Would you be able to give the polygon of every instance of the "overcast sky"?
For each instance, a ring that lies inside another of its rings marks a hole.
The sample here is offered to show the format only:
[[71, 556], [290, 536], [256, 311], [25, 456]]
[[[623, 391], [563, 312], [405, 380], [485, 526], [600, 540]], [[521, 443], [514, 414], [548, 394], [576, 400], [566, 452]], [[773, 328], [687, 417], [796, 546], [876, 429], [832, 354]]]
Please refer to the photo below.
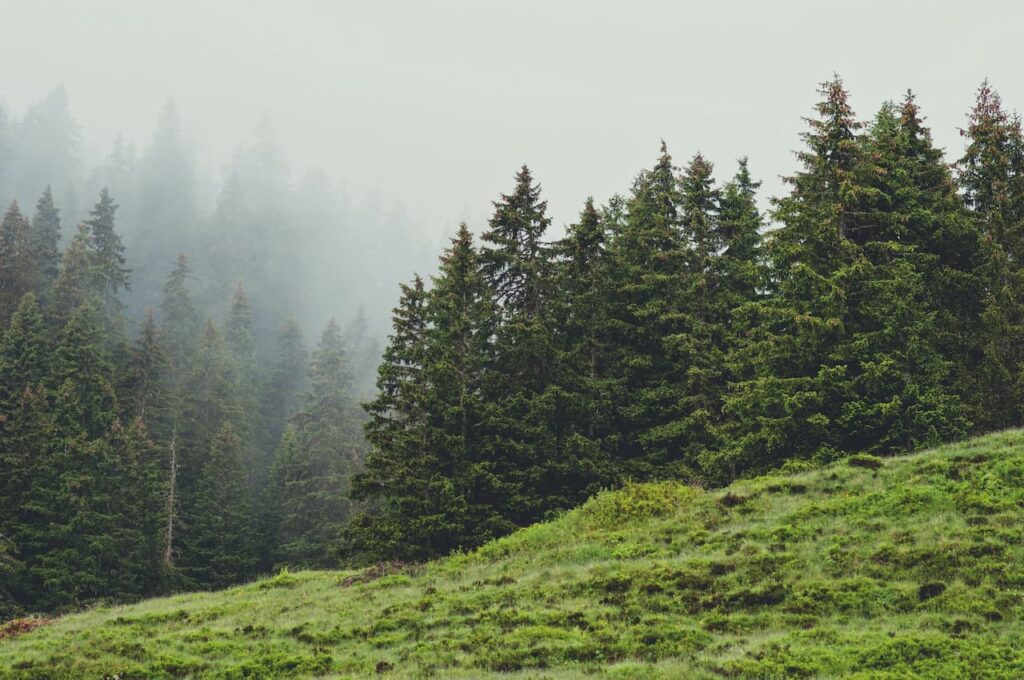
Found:
[[174, 96], [189, 135], [211, 152], [207, 162], [219, 164], [269, 116], [297, 174], [307, 167], [323, 167], [358, 196], [376, 186], [386, 196], [399, 196], [415, 220], [440, 233], [465, 217], [479, 229], [497, 192], [510, 189], [512, 173], [526, 162], [542, 183], [557, 223], [569, 222], [589, 193], [599, 200], [626, 189], [636, 171], [652, 164], [662, 137], [679, 163], [699, 149], [715, 162], [721, 178], [732, 174], [734, 158], [747, 154], [769, 193], [779, 192], [778, 174], [791, 172], [802, 120], [816, 99], [816, 84], [837, 71], [845, 78], [858, 113], [868, 118], [883, 100], [913, 88], [940, 144], [952, 153], [961, 150], [957, 132], [980, 81], [988, 76], [1010, 106], [1024, 107], [1024, 2], [883, 1], [829, 2], [823, 0], [723, 1], [459, 0], [0, 0], [0, 99], [17, 113], [63, 82], [89, 142], [105, 147], [119, 131], [144, 147], [163, 101]]

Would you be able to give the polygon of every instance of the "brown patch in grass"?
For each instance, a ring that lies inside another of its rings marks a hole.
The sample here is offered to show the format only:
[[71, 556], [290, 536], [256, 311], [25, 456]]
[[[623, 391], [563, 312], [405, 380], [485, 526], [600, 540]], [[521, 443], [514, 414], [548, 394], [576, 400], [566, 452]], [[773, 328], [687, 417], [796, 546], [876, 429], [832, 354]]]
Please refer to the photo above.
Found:
[[350, 587], [357, 584], [368, 583], [376, 580], [388, 575], [406, 571], [411, 567], [407, 563], [397, 560], [392, 560], [378, 563], [367, 568], [360, 572], [341, 579], [339, 582], [339, 587]]
[[54, 623], [56, 619], [40, 617], [32, 617], [30, 618], [24, 618], [14, 619], [0, 624], [0, 640], [11, 638], [30, 632], [42, 626]]

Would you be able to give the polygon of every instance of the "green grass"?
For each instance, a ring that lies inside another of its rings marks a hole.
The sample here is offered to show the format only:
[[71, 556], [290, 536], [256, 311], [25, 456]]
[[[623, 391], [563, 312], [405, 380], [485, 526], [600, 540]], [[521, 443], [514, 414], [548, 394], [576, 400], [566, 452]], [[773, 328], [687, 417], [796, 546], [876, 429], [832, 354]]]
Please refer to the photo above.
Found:
[[89, 610], [0, 643], [0, 678], [327, 677], [472, 678], [504, 673], [517, 678], [685, 678], [843, 677], [880, 678], [1024, 677], [1024, 433], [1015, 430], [885, 462], [865, 456], [816, 470], [760, 478], [711, 492], [669, 483], [638, 485], [599, 495], [579, 509], [468, 553], [369, 580], [353, 572], [290, 573], [221, 592], [185, 595]]

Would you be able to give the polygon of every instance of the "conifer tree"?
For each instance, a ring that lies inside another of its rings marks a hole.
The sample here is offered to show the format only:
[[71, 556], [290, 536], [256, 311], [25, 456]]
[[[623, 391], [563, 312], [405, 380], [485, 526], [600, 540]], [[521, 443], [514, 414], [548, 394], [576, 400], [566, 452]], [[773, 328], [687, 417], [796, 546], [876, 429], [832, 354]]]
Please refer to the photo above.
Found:
[[503, 513], [502, 482], [497, 475], [501, 462], [495, 459], [487, 441], [488, 436], [485, 397], [485, 377], [494, 360], [492, 340], [497, 322], [497, 315], [490, 288], [485, 284], [480, 267], [480, 257], [467, 226], [463, 222], [440, 259], [439, 269], [427, 298], [424, 313], [426, 323], [423, 374], [429, 387], [427, 394], [429, 419], [425, 443], [435, 464], [430, 484], [452, 511], [435, 525], [424, 554], [442, 554], [454, 548], [478, 545], [508, 530], [508, 520]]
[[373, 501], [373, 509], [354, 518], [346, 533], [351, 551], [375, 557], [393, 557], [416, 559], [435, 554], [444, 548], [434, 546], [439, 536], [445, 539], [462, 531], [466, 509], [463, 500], [455, 495], [450, 480], [435, 477], [437, 463], [429, 446], [429, 387], [425, 374], [427, 321], [425, 315], [427, 296], [422, 279], [417, 276], [410, 285], [402, 284], [400, 300], [392, 315], [393, 330], [378, 370], [377, 396], [365, 406], [369, 419], [365, 427], [365, 436], [370, 446], [365, 467], [353, 480], [352, 494], [355, 499]]
[[980, 328], [981, 359], [976, 370], [981, 379], [978, 391], [980, 398], [976, 411], [979, 421], [988, 428], [1021, 424], [1021, 406], [1024, 402], [1024, 384], [1021, 377], [1024, 354], [1017, 339], [1024, 330], [1024, 179], [1024, 137], [1019, 119], [1008, 115], [1004, 110], [999, 96], [986, 81], [980, 88], [966, 128], [960, 132], [969, 141], [964, 156], [957, 162], [958, 182], [976, 228], [983, 234], [984, 267], [981, 273], [985, 291]]
[[180, 565], [184, 575], [198, 585], [210, 588], [221, 588], [241, 581], [253, 575], [256, 563], [250, 492], [242, 462], [241, 440], [233, 426], [224, 421], [210, 443], [210, 449], [201, 470], [187, 515], [187, 531], [183, 537], [184, 547]]
[[618, 381], [621, 397], [616, 425], [620, 438], [617, 459], [621, 475], [644, 478], [652, 476], [660, 466], [675, 457], [674, 444], [665, 432], [651, 432], [674, 412], [680, 389], [679, 377], [670, 368], [665, 339], [684, 331], [682, 304], [685, 299], [685, 272], [691, 255], [681, 230], [681, 197], [676, 168], [663, 142], [660, 155], [653, 169], [642, 172], [635, 180], [624, 224], [609, 246], [610, 269], [608, 300], [610, 335], [614, 341], [613, 374]]
[[510, 526], [523, 525], [539, 518], [555, 508], [567, 507], [582, 499], [597, 481], [593, 462], [575, 458], [560, 445], [572, 434], [573, 424], [567, 416], [567, 394], [555, 379], [557, 347], [552, 319], [551, 283], [553, 274], [550, 247], [542, 240], [550, 223], [539, 185], [535, 185], [527, 167], [517, 173], [514, 191], [496, 201], [488, 229], [482, 234], [481, 269], [492, 298], [498, 303], [494, 345], [494, 361], [484, 388], [488, 400], [486, 454], [501, 485], [494, 495], [504, 503], [499, 513]]
[[267, 472], [271, 463], [275, 442], [268, 441], [261, 416], [258, 368], [256, 364], [254, 343], [252, 331], [253, 321], [252, 310], [242, 285], [238, 284], [232, 297], [224, 327], [224, 341], [230, 355], [232, 378], [242, 424], [237, 433], [240, 438], [244, 466], [249, 473], [251, 485], [254, 491], [265, 484]]
[[766, 283], [763, 256], [763, 241], [761, 231], [765, 223], [756, 202], [756, 193], [762, 183], [753, 180], [749, 170], [747, 158], [741, 158], [735, 176], [724, 185], [719, 202], [719, 218], [722, 251], [716, 265], [723, 294], [723, 306], [729, 311], [758, 298]]
[[31, 222], [30, 236], [32, 257], [33, 289], [42, 299], [46, 299], [59, 274], [60, 254], [58, 248], [61, 232], [60, 214], [54, 203], [51, 190], [48, 185], [36, 205], [36, 209]]
[[22, 214], [16, 200], [10, 206], [0, 221], [0, 323], [5, 327], [23, 295], [33, 289], [33, 282], [31, 236], [29, 223]]
[[776, 202], [775, 217], [783, 226], [772, 233], [766, 246], [772, 269], [768, 298], [745, 312], [746, 341], [734, 351], [731, 361], [744, 378], [734, 383], [724, 405], [730, 416], [729, 442], [708, 466], [713, 478], [730, 479], [747, 470], [776, 466], [787, 458], [833, 458], [842, 446], [834, 422], [847, 398], [847, 367], [834, 351], [849, 335], [846, 326], [848, 311], [842, 278], [843, 270], [859, 256], [854, 240], [864, 238], [861, 206], [871, 188], [864, 180], [863, 150], [856, 134], [862, 126], [856, 121], [841, 80], [837, 77], [821, 86], [822, 101], [816, 106], [818, 117], [807, 119], [809, 130], [801, 135], [807, 148], [796, 153], [803, 169], [788, 179], [792, 192]]
[[131, 350], [130, 365], [127, 388], [133, 399], [132, 413], [151, 425], [159, 422], [169, 414], [163, 413], [166, 406], [166, 374], [168, 362], [160, 331], [152, 311], [149, 311], [141, 326], [136, 344]]
[[66, 321], [75, 310], [87, 303], [100, 304], [101, 300], [102, 279], [98, 268], [88, 227], [81, 223], [67, 250], [62, 254], [60, 270], [54, 289], [54, 316], [60, 321]]
[[178, 469], [178, 485], [183, 497], [189, 497], [194, 489], [203, 467], [204, 459], [212, 448], [213, 439], [227, 422], [233, 427], [235, 439], [244, 420], [230, 355], [223, 338], [209, 319], [201, 336], [187, 374], [180, 388], [181, 411], [178, 428], [179, 445], [177, 449]]
[[343, 523], [350, 514], [349, 492], [351, 479], [363, 462], [358, 435], [357, 406], [352, 391], [352, 378], [338, 324], [332, 319], [324, 331], [310, 363], [309, 380], [310, 386], [301, 409], [292, 419], [293, 426], [288, 430], [277, 451], [271, 477], [276, 505], [275, 558], [278, 562], [296, 565], [326, 565]]
[[528, 319], [540, 314], [547, 262], [546, 247], [543, 239], [551, 220], [546, 214], [547, 202], [540, 200], [541, 186], [534, 184], [529, 168], [524, 165], [515, 177], [516, 184], [512, 194], [502, 196], [494, 205], [494, 214], [489, 223], [489, 229], [481, 236], [485, 244], [481, 254], [483, 272], [506, 316], [522, 314]]
[[282, 435], [286, 423], [298, 410], [301, 404], [301, 396], [306, 386], [308, 354], [304, 346], [304, 340], [301, 328], [295, 318], [289, 316], [277, 337], [277, 352], [267, 380], [263, 389], [263, 419], [266, 424], [269, 441], [278, 442]]
[[573, 456], [594, 461], [596, 477], [611, 481], [614, 476], [610, 460], [616, 449], [615, 409], [621, 389], [613, 376], [609, 323], [608, 284], [611, 272], [607, 246], [610, 219], [598, 211], [592, 199], [588, 198], [577, 222], [568, 227], [566, 237], [554, 246], [557, 257], [553, 319], [559, 320], [559, 385], [566, 394], [567, 417], [573, 425], [562, 445]]
[[[33, 483], [39, 479], [39, 469], [48, 463], [46, 453], [53, 442], [52, 421], [48, 390], [54, 363], [52, 344], [34, 295], [30, 293], [24, 296], [11, 320], [10, 326], [0, 337], [0, 410], [5, 415], [0, 424], [0, 467], [4, 472], [0, 481], [0, 531], [6, 551], [10, 588], [0, 588], [0, 603], [7, 597], [12, 603], [16, 598], [15, 586], [24, 576], [24, 556], [31, 558], [31, 542], [36, 518], [31, 503], [33, 499]], [[9, 602], [7, 608], [15, 606]]]
[[186, 255], [178, 255], [175, 267], [163, 285], [163, 295], [159, 310], [162, 318], [161, 331], [168, 354], [170, 365], [174, 373], [179, 374], [185, 370], [195, 349], [201, 330], [201, 318], [188, 288], [187, 282], [191, 273]]
[[84, 222], [89, 231], [103, 309], [111, 323], [118, 321], [122, 306], [117, 296], [120, 291], [129, 287], [129, 278], [130, 270], [125, 266], [124, 247], [115, 228], [115, 215], [118, 207], [107, 190], [103, 189], [97, 202], [89, 214], [89, 219]]

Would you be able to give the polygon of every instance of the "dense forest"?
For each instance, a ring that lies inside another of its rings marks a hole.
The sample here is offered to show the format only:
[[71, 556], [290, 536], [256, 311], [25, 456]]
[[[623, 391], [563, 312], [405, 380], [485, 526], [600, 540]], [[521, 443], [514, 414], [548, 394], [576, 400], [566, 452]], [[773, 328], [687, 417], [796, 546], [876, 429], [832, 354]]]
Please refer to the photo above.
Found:
[[[18, 169], [44, 139], [30, 135], [30, 114], [3, 141], [24, 151], [0, 157], [8, 194], [42, 191], [33, 211], [12, 202], [0, 225], [0, 465], [0, 616], [235, 583], [283, 567], [327, 566], [387, 559], [419, 561], [474, 546], [578, 504], [595, 492], [631, 480], [670, 478], [713, 487], [779, 467], [800, 468], [861, 452], [888, 456], [983, 431], [1019, 425], [1024, 392], [1024, 137], [1019, 120], [984, 83], [962, 129], [965, 148], [951, 164], [935, 145], [913, 95], [883, 105], [870, 121], [857, 118], [839, 77], [821, 85], [821, 100], [809, 118], [787, 193], [763, 212], [746, 158], [723, 182], [699, 152], [678, 167], [664, 144], [652, 167], [638, 173], [630, 190], [599, 205], [589, 199], [562, 238], [554, 238], [540, 185], [524, 165], [476, 239], [467, 224], [454, 233], [433, 275], [403, 284], [372, 392], [364, 392], [360, 374], [375, 363], [371, 333], [330, 322], [307, 357], [301, 323], [288, 317], [281, 281], [314, 254], [290, 253], [288, 230], [321, 219], [315, 209], [246, 205], [244, 197], [301, 196], [261, 189], [275, 175], [268, 157], [237, 161], [257, 174], [232, 173], [209, 216], [191, 209], [160, 145], [174, 138], [173, 108], [168, 110], [144, 163], [96, 174], [96, 204], [74, 230], [60, 216], [77, 210], [44, 186], [62, 186], [61, 164]], [[121, 200], [139, 207], [122, 241], [118, 204]]]

